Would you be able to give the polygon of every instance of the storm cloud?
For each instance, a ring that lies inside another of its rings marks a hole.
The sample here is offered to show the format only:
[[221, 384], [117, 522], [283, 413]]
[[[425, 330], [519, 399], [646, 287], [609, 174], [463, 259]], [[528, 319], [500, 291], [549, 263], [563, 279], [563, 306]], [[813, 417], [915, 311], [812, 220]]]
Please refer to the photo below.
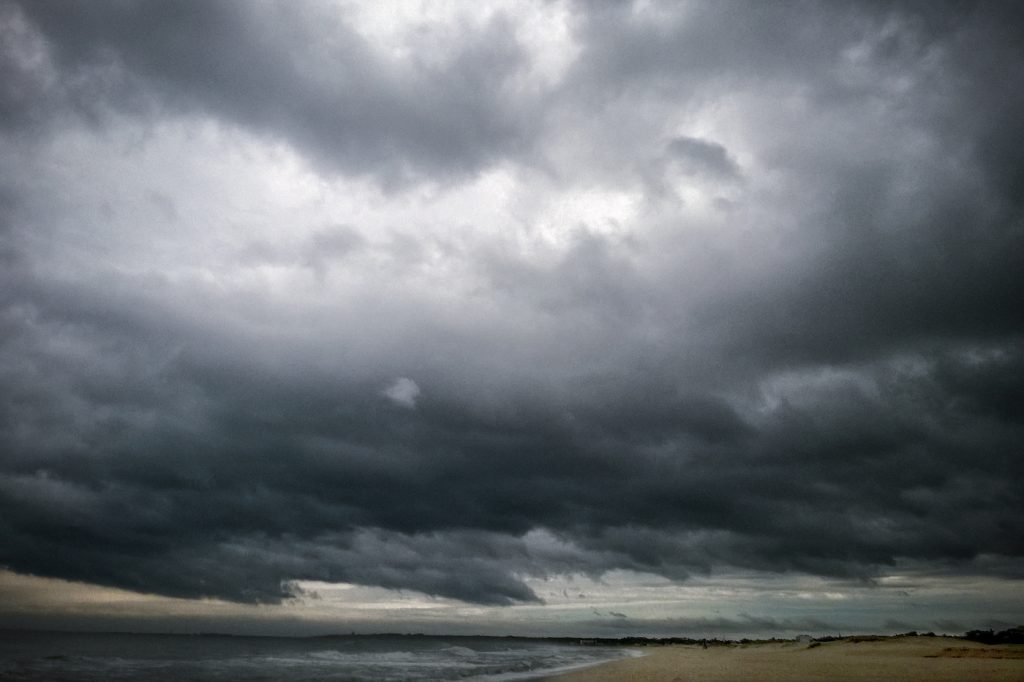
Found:
[[[738, 569], [863, 580], [923, 567], [937, 574], [1024, 578], [1024, 403], [1024, 35], [1011, 3], [548, 3], [448, 9], [436, 16], [403, 18], [349, 3], [137, 2], [5, 2], [0, 12], [0, 563], [15, 571], [172, 596], [278, 603], [301, 580], [367, 584], [496, 605], [540, 601], [523, 578], [629, 569], [671, 579]], [[747, 618], [751, 630], [815, 628], [815, 622]], [[733, 621], [685, 620], [717, 632]]]

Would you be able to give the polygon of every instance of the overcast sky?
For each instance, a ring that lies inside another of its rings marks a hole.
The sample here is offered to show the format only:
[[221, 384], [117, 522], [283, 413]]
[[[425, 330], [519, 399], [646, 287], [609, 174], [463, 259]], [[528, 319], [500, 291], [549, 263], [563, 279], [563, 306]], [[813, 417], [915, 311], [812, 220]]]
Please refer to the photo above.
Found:
[[1024, 20], [1011, 3], [539, 2], [0, 1], [0, 523], [0, 625], [187, 629], [199, 622], [237, 631], [386, 630], [707, 634], [916, 629], [950, 631], [1024, 621]]

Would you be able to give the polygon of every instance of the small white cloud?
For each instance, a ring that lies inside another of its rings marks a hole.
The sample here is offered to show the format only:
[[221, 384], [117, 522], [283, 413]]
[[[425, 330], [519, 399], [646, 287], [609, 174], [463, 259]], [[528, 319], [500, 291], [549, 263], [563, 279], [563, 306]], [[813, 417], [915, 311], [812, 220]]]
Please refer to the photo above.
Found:
[[399, 377], [389, 386], [383, 390], [382, 394], [396, 404], [410, 409], [415, 408], [417, 400], [421, 392], [420, 387], [411, 379], [404, 377]]

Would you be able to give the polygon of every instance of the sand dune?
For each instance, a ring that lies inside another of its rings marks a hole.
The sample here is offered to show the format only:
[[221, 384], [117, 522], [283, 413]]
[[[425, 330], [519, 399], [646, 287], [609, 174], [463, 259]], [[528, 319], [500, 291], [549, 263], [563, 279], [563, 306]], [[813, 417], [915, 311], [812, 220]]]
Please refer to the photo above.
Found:
[[654, 646], [643, 649], [647, 655], [642, 658], [623, 660], [557, 677], [558, 682], [649, 681], [682, 682], [883, 682], [957, 682], [1024, 681], [1024, 645], [990, 646], [947, 637], [901, 637], [872, 641], [840, 641], [809, 645], [795, 642], [720, 646], [704, 649], [699, 646]]

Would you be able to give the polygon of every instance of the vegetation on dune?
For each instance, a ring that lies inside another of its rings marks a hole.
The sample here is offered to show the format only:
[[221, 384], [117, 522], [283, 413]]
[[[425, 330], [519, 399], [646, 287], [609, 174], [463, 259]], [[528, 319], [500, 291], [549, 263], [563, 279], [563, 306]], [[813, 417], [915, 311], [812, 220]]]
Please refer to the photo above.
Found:
[[1019, 626], [996, 632], [991, 629], [985, 630], [970, 630], [963, 635], [963, 638], [972, 641], [988, 644], [1020, 644], [1024, 643], [1024, 626]]

